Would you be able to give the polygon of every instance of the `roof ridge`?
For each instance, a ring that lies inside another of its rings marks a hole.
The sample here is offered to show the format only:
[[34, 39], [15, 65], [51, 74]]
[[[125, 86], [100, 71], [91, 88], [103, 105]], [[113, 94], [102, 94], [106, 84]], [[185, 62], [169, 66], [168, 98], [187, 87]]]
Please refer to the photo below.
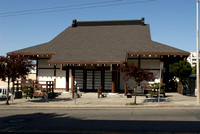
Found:
[[104, 26], [119, 25], [146, 25], [144, 22], [145, 18], [144, 17], [139, 20], [118, 20], [102, 21], [77, 21], [75, 18], [72, 23], [72, 27], [85, 26]]

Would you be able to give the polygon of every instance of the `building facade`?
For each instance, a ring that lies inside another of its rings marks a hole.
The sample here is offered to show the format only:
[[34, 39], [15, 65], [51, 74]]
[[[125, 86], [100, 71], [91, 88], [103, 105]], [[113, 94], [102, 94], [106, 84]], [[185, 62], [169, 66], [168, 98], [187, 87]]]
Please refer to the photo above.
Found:
[[[197, 53], [195, 52], [191, 52], [188, 58], [187, 59], [187, 60], [191, 65], [193, 68], [197, 63]], [[199, 57], [199, 59], [200, 59], [200, 58]]]
[[[62, 89], [68, 91], [73, 90], [76, 83], [80, 91], [87, 92], [96, 92], [101, 84], [103, 91], [108, 92], [120, 92], [124, 90], [123, 74], [115, 71], [114, 70], [125, 62], [133, 62], [143, 68], [149, 69], [153, 72], [159, 82], [160, 76], [160, 65], [164, 63], [165, 72], [163, 72], [163, 81], [167, 81], [168, 65], [172, 63], [189, 56], [188, 52], [172, 47], [151, 40], [150, 30], [149, 25], [144, 23], [144, 17], [140, 20], [130, 20], [108, 21], [79, 21], [73, 20], [72, 26], [70, 26], [52, 40], [46, 43], [8, 53], [8, 55], [15, 54], [21, 54], [37, 60], [36, 79], [39, 81], [54, 81], [56, 89]], [[147, 82], [142, 82], [141, 86], [144, 88], [150, 83]]]

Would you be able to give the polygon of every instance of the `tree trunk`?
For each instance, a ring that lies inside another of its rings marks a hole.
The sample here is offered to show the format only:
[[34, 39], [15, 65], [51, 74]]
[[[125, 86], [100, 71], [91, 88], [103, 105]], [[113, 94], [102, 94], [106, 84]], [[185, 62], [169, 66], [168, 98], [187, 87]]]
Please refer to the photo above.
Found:
[[134, 104], [137, 104], [136, 99], [138, 87], [138, 83], [136, 83], [136, 84], [135, 97]]
[[6, 104], [9, 105], [9, 95], [10, 83], [10, 78], [8, 78], [8, 86], [6, 94], [7, 98], [6, 96]]

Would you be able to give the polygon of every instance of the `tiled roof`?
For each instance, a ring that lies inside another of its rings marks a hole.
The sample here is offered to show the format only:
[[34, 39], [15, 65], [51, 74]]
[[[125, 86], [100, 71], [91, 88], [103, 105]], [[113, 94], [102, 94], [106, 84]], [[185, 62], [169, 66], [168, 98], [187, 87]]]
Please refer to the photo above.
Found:
[[147, 54], [170, 55], [184, 55], [188, 56], [189, 54], [188, 52], [169, 46], [156, 42], [151, 40], [149, 25], [144, 23], [144, 19], [139, 20], [117, 21], [105, 21], [83, 22], [78, 22], [74, 20], [72, 25], [66, 29], [52, 40], [50, 42], [43, 44], [15, 51], [15, 53], [30, 54], [49, 54], [51, 53], [55, 55], [49, 60], [49, 63], [83, 63], [96, 62], [107, 63], [124, 62], [126, 57], [126, 53], [139, 54]]

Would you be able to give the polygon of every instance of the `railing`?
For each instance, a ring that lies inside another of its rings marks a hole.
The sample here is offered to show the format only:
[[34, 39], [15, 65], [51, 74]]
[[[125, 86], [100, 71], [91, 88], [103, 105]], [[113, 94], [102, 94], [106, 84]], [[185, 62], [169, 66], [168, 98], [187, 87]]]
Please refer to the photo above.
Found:
[[[136, 82], [128, 82], [124, 84], [124, 94], [126, 97], [128, 92], [129, 93], [133, 94], [137, 86]], [[149, 90], [150, 88], [150, 87], [148, 83], [141, 83], [140, 86], [142, 89], [144, 94], [148, 88]]]
[[42, 96], [45, 94], [43, 93], [48, 93], [46, 94], [53, 92], [54, 92], [54, 82], [52, 81], [37, 81], [33, 80], [35, 81], [31, 80], [33, 81], [26, 80], [23, 80], [19, 81], [15, 81], [13, 86], [15, 91], [22, 90], [23, 87], [26, 86], [30, 86], [33, 90], [33, 95], [36, 96]]

